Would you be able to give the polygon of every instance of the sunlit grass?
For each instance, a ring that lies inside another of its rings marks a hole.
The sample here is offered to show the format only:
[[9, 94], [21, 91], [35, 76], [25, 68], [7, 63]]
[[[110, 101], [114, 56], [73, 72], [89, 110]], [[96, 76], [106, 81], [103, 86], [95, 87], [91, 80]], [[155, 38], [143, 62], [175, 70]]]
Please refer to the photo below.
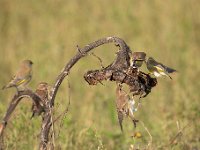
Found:
[[[161, 1], [157, 0], [151, 1], [142, 1], [130, 0], [117, 2], [113, 0], [109, 1], [103, 0], [98, 2], [86, 0], [84, 1], [79, 0], [69, 1], [60, 0], [28, 1], [15, 1], [0, 0], [0, 68], [1, 72], [0, 85], [2, 86], [8, 82], [18, 65], [20, 61], [27, 58], [33, 60], [34, 64], [34, 74], [30, 87], [34, 89], [40, 81], [46, 81], [52, 85], [64, 64], [77, 52], [76, 47], [77, 43], [81, 47], [97, 39], [108, 36], [118, 36], [125, 40], [133, 51], [144, 51], [149, 55], [173, 68], [177, 69], [178, 73], [173, 75], [173, 80], [166, 78], [158, 79], [159, 83], [148, 97], [143, 100], [141, 109], [136, 113], [136, 117], [142, 121], [148, 129], [152, 136], [153, 140], [151, 148], [155, 149], [167, 145], [171, 139], [178, 133], [177, 124], [177, 120], [182, 128], [189, 123], [191, 125], [183, 131], [183, 136], [174, 147], [166, 147], [169, 149], [185, 149], [200, 148], [199, 142], [200, 124], [199, 126], [200, 110], [199, 106], [200, 92], [199, 93], [200, 83], [198, 79], [200, 71], [199, 58], [200, 36], [200, 3], [195, 0], [171, 1]], [[63, 121], [63, 125], [60, 128], [60, 120], [56, 125], [56, 149], [127, 149], [132, 145], [142, 148], [147, 146], [149, 140], [149, 136], [143, 127], [139, 124], [136, 130], [134, 129], [131, 121], [125, 118], [124, 124], [125, 132], [122, 134], [119, 127], [115, 107], [115, 83], [105, 83], [105, 86], [100, 85], [96, 86], [90, 86], [83, 80], [83, 74], [89, 69], [96, 69], [100, 66], [98, 60], [92, 56], [88, 56], [76, 64], [69, 75], [71, 102], [70, 109], [66, 117]], [[30, 102], [23, 102], [18, 107], [6, 129], [5, 139], [8, 149], [37, 149], [40, 127], [41, 118], [30, 119], [31, 114], [30, 109]], [[55, 116], [61, 113], [67, 105], [68, 101], [68, 81], [66, 80], [61, 87], [56, 100], [55, 112]], [[115, 56], [115, 46], [108, 45], [95, 49], [95, 53], [102, 58], [105, 66], [112, 62]], [[0, 108], [0, 117], [3, 117], [12, 95], [16, 91], [13, 89], [0, 92], [1, 103]], [[141, 132], [142, 138], [130, 138], [135, 131]]]

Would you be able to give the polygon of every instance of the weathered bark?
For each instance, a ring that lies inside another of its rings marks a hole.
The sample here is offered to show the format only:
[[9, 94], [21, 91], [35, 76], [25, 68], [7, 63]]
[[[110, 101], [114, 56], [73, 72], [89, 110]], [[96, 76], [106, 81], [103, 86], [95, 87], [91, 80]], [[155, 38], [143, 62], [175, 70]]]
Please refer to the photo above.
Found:
[[96, 85], [97, 83], [101, 83], [101, 81], [105, 80], [116, 81], [120, 83], [124, 83], [130, 86], [130, 91], [133, 95], [139, 95], [142, 97], [143, 97], [147, 96], [150, 92], [152, 87], [153, 87], [157, 84], [157, 80], [155, 78], [151, 78], [149, 75], [142, 72], [138, 72], [137, 69], [138, 68], [129, 68], [126, 70], [122, 70], [124, 71], [113, 69], [113, 68], [109, 66], [110, 67], [104, 68], [106, 69], [89, 71], [84, 75], [85, 80], [91, 85]]
[[47, 150], [48, 146], [49, 138], [49, 134], [52, 123], [51, 120], [51, 114], [49, 110], [47, 113], [46, 111], [42, 118], [42, 124], [40, 136], [40, 140], [39, 149], [42, 150]]

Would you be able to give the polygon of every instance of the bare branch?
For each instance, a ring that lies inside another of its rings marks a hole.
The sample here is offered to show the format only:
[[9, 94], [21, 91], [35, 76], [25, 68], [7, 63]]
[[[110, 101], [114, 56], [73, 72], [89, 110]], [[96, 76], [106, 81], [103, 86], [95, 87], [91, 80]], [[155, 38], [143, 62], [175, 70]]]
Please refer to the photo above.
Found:
[[53, 147], [55, 147], [55, 131], [53, 118], [52, 106], [51, 108], [49, 104], [50, 116], [51, 114], [51, 118], [50, 122], [51, 120], [52, 130], [52, 135], [53, 143]]
[[48, 143], [49, 139], [49, 134], [52, 123], [51, 122], [51, 115], [50, 111], [48, 111], [44, 113], [43, 118], [41, 131], [40, 136], [40, 140], [39, 149], [42, 150], [47, 150]]

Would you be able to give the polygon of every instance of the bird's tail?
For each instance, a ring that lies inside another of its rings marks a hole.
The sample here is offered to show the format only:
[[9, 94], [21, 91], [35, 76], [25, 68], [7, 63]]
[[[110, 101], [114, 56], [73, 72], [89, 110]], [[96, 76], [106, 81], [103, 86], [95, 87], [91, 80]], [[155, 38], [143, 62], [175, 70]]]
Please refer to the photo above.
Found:
[[168, 67], [165, 68], [168, 73], [178, 72], [176, 70]]
[[9, 88], [13, 86], [12, 84], [8, 84], [4, 86], [3, 85], [2, 90]]

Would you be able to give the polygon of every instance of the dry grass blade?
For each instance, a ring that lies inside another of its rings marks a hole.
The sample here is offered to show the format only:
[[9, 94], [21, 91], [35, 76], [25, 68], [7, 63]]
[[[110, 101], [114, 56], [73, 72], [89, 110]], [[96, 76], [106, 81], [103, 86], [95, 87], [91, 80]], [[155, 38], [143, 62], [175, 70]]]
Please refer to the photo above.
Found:
[[59, 137], [61, 129], [63, 124], [63, 120], [67, 113], [68, 113], [71, 101], [71, 93], [70, 95], [71, 91], [71, 88], [69, 80], [68, 81], [68, 104], [64, 111], [58, 116], [57, 117], [54, 121], [54, 123], [60, 119], [61, 118], [62, 118], [59, 126], [58, 137]]
[[178, 126], [178, 130], [179, 130], [177, 134], [171, 139], [169, 145], [173, 145], [177, 143], [176, 140], [183, 135], [183, 131], [188, 127], [189, 127], [190, 123], [189, 123], [186, 125], [181, 129], [179, 126], [179, 124], [177, 124]]
[[140, 122], [141, 124], [148, 134], [150, 138], [150, 140], [148, 142], [147, 148], [150, 148], [152, 144], [153, 140], [152, 136], [148, 129], [141, 120]]

